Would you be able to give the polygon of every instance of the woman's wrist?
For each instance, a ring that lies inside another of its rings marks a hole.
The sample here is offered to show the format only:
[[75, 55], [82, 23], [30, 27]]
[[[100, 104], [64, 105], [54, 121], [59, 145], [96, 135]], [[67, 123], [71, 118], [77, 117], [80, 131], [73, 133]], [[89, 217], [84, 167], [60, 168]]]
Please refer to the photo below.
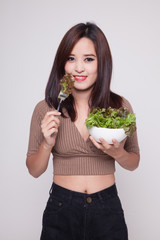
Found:
[[133, 152], [128, 152], [124, 150], [124, 153], [120, 156], [119, 156], [116, 158], [115, 159], [116, 163], [117, 162], [124, 168], [131, 171], [135, 170], [138, 167], [139, 163], [139, 158], [140, 158], [139, 154], [137, 154]]
[[120, 162], [126, 160], [128, 157], [128, 152], [123, 149], [121, 149], [123, 150], [114, 157], [117, 162]]
[[52, 148], [52, 146], [48, 144], [44, 141], [42, 143], [43, 150], [44, 149], [51, 152]]

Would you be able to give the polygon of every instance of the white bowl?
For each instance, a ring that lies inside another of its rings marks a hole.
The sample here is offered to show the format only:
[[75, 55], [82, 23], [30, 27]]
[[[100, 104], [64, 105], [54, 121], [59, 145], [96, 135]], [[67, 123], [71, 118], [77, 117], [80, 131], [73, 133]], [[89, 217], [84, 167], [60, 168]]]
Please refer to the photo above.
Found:
[[120, 142], [127, 137], [126, 136], [124, 129], [120, 128], [121, 129], [114, 129], [106, 128], [96, 127], [94, 126], [90, 129], [88, 129], [90, 135], [93, 136], [94, 139], [98, 142], [100, 142], [99, 138], [103, 137], [102, 138], [105, 140], [108, 142], [106, 143], [113, 144], [112, 139], [116, 139], [119, 143]]

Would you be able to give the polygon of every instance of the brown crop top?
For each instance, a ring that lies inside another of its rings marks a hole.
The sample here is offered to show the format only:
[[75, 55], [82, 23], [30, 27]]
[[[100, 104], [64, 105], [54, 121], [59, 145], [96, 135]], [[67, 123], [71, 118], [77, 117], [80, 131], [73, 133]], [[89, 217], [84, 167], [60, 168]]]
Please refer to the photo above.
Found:
[[[74, 123], [71, 120], [65, 110], [63, 110], [67, 118], [60, 117], [61, 122], [56, 140], [56, 143], [52, 150], [53, 158], [53, 163], [54, 175], [96, 175], [111, 174], [115, 172], [115, 160], [95, 147], [89, 138], [85, 141], [82, 137]], [[43, 100], [37, 104], [34, 110], [32, 117], [30, 129], [30, 133], [27, 156], [28, 156], [38, 151], [39, 148], [43, 139], [43, 135], [41, 131], [41, 122], [47, 112], [54, 109], [49, 108], [45, 100]], [[128, 137], [125, 144], [125, 150], [129, 152], [139, 153], [139, 150], [137, 138], [137, 133], [135, 132], [132, 137]], [[133, 112], [131, 106], [127, 100], [123, 98], [123, 106], [127, 108], [131, 112]]]

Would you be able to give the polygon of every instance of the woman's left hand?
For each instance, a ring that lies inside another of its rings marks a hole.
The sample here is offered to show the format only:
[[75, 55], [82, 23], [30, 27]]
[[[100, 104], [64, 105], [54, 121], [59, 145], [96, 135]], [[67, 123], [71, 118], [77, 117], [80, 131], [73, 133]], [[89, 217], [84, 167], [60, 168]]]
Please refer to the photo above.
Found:
[[125, 150], [124, 151], [124, 146], [126, 139], [126, 138], [122, 141], [120, 143], [115, 139], [112, 140], [113, 144], [109, 144], [102, 138], [98, 139], [102, 142], [100, 143], [99, 143], [91, 136], [90, 135], [90, 139], [95, 146], [99, 149], [102, 150], [102, 151], [115, 159], [116, 159], [120, 157], [124, 154]]

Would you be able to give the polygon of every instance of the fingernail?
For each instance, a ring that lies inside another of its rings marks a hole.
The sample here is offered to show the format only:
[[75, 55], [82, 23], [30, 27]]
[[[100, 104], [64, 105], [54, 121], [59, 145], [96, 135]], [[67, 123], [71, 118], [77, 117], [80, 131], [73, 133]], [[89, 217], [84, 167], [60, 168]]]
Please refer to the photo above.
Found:
[[99, 138], [100, 141], [104, 141], [104, 139], [103, 138]]

